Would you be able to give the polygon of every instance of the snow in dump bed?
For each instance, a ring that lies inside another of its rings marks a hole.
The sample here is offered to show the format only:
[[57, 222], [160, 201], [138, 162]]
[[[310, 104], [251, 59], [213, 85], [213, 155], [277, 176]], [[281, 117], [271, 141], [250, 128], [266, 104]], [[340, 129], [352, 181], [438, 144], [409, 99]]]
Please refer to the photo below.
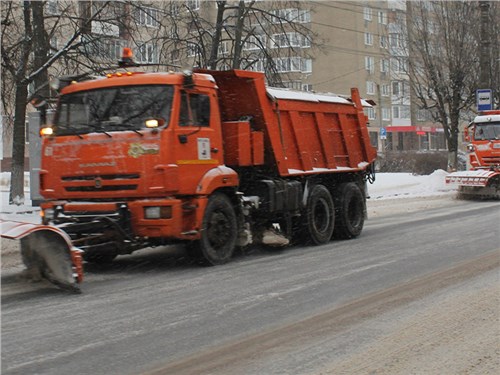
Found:
[[[272, 98], [277, 99], [300, 100], [312, 102], [327, 102], [334, 103], [347, 104], [352, 105], [352, 102], [343, 97], [331, 93], [321, 94], [317, 94], [309, 92], [289, 90], [290, 89], [282, 89], [267, 87], [267, 92]], [[361, 100], [363, 107], [371, 107], [373, 106], [364, 100]]]

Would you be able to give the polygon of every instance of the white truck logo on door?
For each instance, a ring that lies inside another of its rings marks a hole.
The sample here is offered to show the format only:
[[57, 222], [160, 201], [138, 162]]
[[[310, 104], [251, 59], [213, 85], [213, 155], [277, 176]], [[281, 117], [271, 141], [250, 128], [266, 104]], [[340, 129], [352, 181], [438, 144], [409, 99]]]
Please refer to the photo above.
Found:
[[210, 139], [208, 138], [199, 138], [197, 139], [198, 143], [198, 159], [201, 160], [208, 160], [211, 158], [210, 151]]

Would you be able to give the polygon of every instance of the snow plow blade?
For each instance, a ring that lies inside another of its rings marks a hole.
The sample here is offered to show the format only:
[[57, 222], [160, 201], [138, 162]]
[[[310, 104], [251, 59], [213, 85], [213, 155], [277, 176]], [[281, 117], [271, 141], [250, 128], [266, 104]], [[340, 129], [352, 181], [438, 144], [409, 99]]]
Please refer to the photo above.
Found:
[[21, 242], [21, 254], [22, 260], [27, 268], [27, 273], [31, 279], [38, 279], [43, 278], [58, 287], [65, 290], [73, 292], [80, 293], [79, 285], [83, 280], [83, 272], [81, 250], [73, 246], [69, 237], [66, 233], [59, 228], [47, 225], [41, 225], [21, 222], [0, 220], [0, 234], [2, 238], [11, 239], [19, 239]]
[[468, 171], [462, 171], [449, 174], [446, 178], [446, 184], [458, 186], [459, 197], [464, 198], [500, 199], [500, 171], [496, 170], [472, 170]]

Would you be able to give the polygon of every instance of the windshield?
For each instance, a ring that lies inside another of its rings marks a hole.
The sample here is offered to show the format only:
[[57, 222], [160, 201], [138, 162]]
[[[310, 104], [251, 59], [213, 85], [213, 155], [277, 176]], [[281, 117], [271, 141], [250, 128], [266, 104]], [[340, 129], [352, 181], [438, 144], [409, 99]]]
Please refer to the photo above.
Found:
[[168, 125], [174, 89], [173, 86], [161, 85], [143, 85], [139, 86], [124, 86], [92, 90], [63, 95], [60, 100], [57, 117], [55, 123], [56, 127], [55, 131], [56, 135], [80, 134], [94, 132], [108, 132], [124, 130], [136, 131], [145, 128], [145, 121], [152, 118], [160, 120], [160, 123]]
[[500, 122], [491, 122], [493, 123], [476, 124], [474, 136], [474, 140], [500, 140]]

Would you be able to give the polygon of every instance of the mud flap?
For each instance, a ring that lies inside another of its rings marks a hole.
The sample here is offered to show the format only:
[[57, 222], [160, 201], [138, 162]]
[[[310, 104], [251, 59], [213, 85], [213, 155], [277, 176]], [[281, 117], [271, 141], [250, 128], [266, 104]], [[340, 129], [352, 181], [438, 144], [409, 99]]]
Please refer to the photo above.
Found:
[[80, 293], [79, 283], [83, 282], [83, 272], [81, 251], [73, 246], [69, 237], [66, 233], [57, 227], [12, 221], [0, 221], [0, 234], [2, 238], [17, 239], [21, 240], [21, 256], [23, 261], [27, 268], [26, 274], [34, 280], [43, 278], [60, 288], [66, 290], [73, 292]]

